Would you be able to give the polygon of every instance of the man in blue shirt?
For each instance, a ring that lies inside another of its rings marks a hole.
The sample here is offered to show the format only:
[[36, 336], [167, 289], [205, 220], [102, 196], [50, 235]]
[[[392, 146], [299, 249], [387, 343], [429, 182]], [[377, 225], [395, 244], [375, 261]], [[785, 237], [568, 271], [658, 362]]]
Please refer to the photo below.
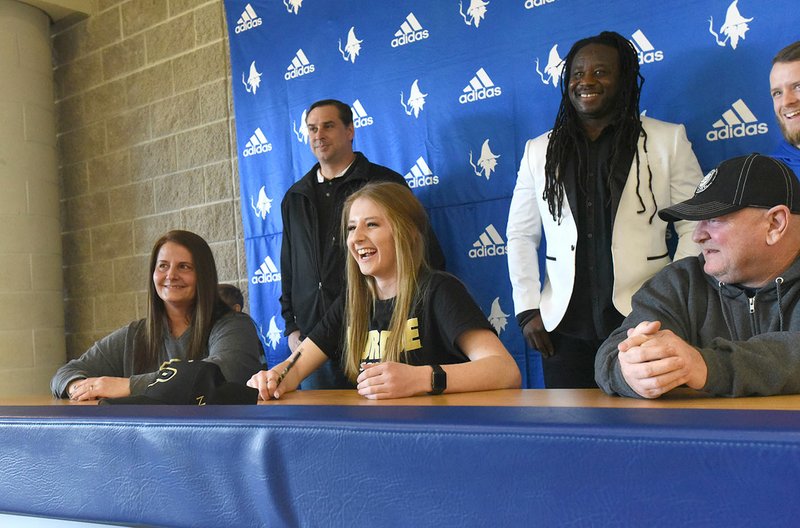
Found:
[[772, 155], [790, 166], [800, 178], [800, 40], [784, 48], [775, 56], [770, 74], [770, 91], [777, 120], [782, 132], [784, 139], [778, 146]]

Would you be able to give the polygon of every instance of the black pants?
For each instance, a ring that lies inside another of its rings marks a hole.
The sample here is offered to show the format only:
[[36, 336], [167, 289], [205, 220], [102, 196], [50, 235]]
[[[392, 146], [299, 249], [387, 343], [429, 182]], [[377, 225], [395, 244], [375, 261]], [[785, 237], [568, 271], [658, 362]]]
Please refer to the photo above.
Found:
[[549, 334], [555, 353], [551, 358], [542, 358], [544, 378], [546, 388], [598, 388], [594, 378], [594, 363], [596, 352], [604, 340], [585, 340], [561, 334], [556, 331]]

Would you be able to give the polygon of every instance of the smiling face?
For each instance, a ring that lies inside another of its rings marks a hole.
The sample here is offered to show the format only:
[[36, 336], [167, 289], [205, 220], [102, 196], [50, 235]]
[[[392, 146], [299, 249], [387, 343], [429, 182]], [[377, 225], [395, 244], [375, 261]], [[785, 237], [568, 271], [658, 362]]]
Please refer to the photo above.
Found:
[[693, 240], [700, 245], [705, 260], [704, 271], [719, 281], [731, 284], [738, 284], [748, 287], [759, 287], [769, 279], [769, 272], [765, 272], [764, 252], [766, 248], [766, 234], [769, 227], [765, 209], [748, 207], [713, 219], [698, 221], [693, 234]]
[[347, 246], [350, 254], [357, 263], [362, 274], [375, 278], [379, 294], [379, 298], [384, 299], [396, 296], [397, 266], [395, 243], [393, 232], [385, 211], [372, 200], [365, 198], [358, 198], [351, 205], [348, 217], [348, 228]]
[[335, 105], [323, 105], [315, 108], [309, 112], [306, 121], [308, 129], [310, 147], [317, 160], [323, 165], [337, 166], [344, 163], [349, 163], [353, 158], [352, 142], [354, 135], [354, 128], [352, 124], [345, 126]]
[[770, 90], [777, 121], [787, 142], [796, 146], [800, 146], [800, 60], [791, 62], [778, 62], [773, 65], [770, 75]]
[[167, 241], [159, 249], [153, 272], [153, 282], [158, 295], [167, 306], [186, 310], [193, 305], [196, 299], [196, 287], [197, 277], [192, 255], [186, 247], [171, 241]]
[[602, 129], [613, 120], [615, 106], [619, 96], [620, 74], [620, 63], [617, 51], [613, 48], [600, 44], [588, 44], [577, 52], [572, 62], [569, 74], [568, 96], [571, 102], [584, 126]]

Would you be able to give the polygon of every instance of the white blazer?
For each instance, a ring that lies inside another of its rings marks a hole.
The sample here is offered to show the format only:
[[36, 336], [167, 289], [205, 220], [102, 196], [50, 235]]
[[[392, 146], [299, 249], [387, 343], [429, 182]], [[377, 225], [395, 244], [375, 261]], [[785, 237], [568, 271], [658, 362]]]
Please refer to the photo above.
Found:
[[[690, 198], [702, 176], [700, 167], [683, 126], [642, 117], [643, 127], [647, 134], [647, 153], [644, 149], [644, 138], [639, 139], [639, 193], [647, 208], [646, 213], [636, 214], [640, 207], [636, 192], [637, 179], [635, 157], [621, 196], [613, 227], [611, 248], [614, 275], [613, 304], [621, 314], [628, 315], [631, 310], [631, 297], [645, 281], [670, 262], [665, 237], [667, 224], [657, 216], [649, 223], [656, 206], [661, 209]], [[575, 250], [578, 236], [575, 218], [565, 195], [560, 223], [553, 219], [543, 195], [545, 180], [544, 166], [549, 132], [526, 143], [510, 208], [507, 229], [507, 256], [516, 314], [533, 309], [539, 309], [546, 329], [552, 331], [563, 318], [572, 294], [575, 275]], [[679, 237], [675, 259], [699, 254], [700, 249], [691, 239], [694, 222], [678, 221], [675, 227]], [[546, 268], [543, 289], [537, 255], [543, 232], [546, 239]], [[655, 205], [648, 186], [648, 163], [652, 173], [652, 190], [656, 200]]]

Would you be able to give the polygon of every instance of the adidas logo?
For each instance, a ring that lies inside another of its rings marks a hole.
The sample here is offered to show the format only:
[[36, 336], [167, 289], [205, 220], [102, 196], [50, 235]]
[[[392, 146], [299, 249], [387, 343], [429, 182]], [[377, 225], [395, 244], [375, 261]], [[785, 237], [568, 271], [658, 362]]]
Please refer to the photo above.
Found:
[[506, 255], [506, 249], [505, 242], [493, 224], [489, 224], [484, 231], [473, 244], [473, 248], [469, 250], [468, 254], [470, 258], [480, 258], [492, 256]]
[[760, 123], [757, 118], [747, 106], [741, 98], [731, 105], [731, 108], [726, 111], [722, 114], [722, 118], [713, 123], [713, 129], [706, 133], [706, 140], [713, 141], [751, 136], [762, 135], [768, 133], [768, 125], [765, 123]]
[[358, 128], [373, 125], [373, 118], [367, 115], [366, 111], [358, 99], [353, 103], [351, 109], [353, 116], [353, 124], [355, 128]]
[[411, 11], [401, 25], [399, 30], [395, 33], [395, 37], [391, 42], [391, 46], [394, 48], [429, 38], [429, 32], [423, 28], [413, 13]]
[[290, 80], [311, 73], [315, 71], [315, 67], [308, 59], [302, 49], [298, 49], [298, 50], [290, 65], [287, 67], [287, 71], [284, 76], [285, 80]]
[[264, 261], [256, 271], [251, 279], [251, 284], [261, 284], [281, 281], [281, 275], [271, 258], [267, 256]]
[[663, 60], [664, 56], [662, 51], [656, 50], [649, 40], [639, 28], [632, 35], [632, 43], [637, 52], [638, 58], [640, 65], [653, 63]]
[[248, 3], [237, 22], [235, 29], [235, 33], [238, 34], [261, 25], [262, 24], [262, 20], [256, 13], [250, 4]]
[[439, 183], [439, 177], [433, 174], [426, 162], [422, 157], [419, 157], [408, 173], [404, 176], [410, 188], [412, 189], [425, 186], [436, 185]]
[[242, 153], [244, 157], [254, 156], [253, 155], [266, 153], [272, 151], [272, 146], [267, 139], [260, 128], [257, 128], [246, 145]]
[[532, 9], [536, 7], [540, 7], [549, 4], [553, 3], [557, 0], [526, 0], [524, 5], [525, 9]]
[[465, 104], [502, 95], [502, 91], [499, 86], [495, 86], [493, 82], [484, 69], [481, 67], [463, 90], [464, 93], [459, 97], [459, 103]]

